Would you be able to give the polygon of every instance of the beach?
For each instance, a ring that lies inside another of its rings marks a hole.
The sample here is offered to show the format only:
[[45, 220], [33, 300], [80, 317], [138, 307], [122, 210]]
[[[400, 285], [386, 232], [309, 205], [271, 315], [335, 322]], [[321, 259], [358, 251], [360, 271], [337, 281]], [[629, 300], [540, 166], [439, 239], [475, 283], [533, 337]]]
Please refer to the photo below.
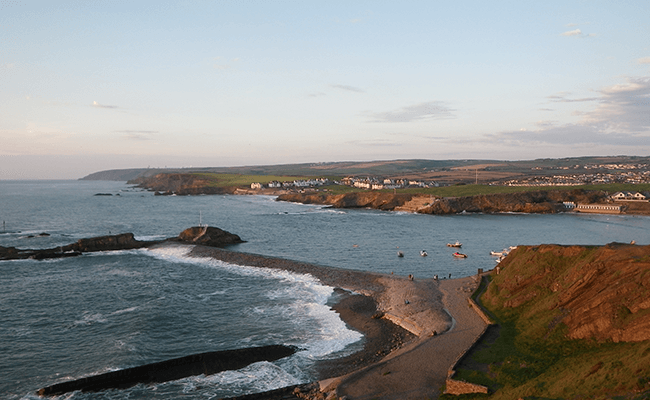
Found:
[[234, 252], [213, 247], [195, 246], [189, 255], [195, 257], [210, 257], [234, 264], [277, 269], [312, 275], [325, 284], [334, 287], [341, 299], [332, 307], [350, 327], [364, 334], [364, 350], [344, 358], [319, 362], [318, 367], [319, 382], [270, 392], [237, 397], [237, 399], [324, 398], [336, 396], [349, 399], [407, 399], [438, 398], [445, 383], [449, 370], [482, 333], [486, 324], [468, 304], [468, 298], [478, 285], [476, 276], [454, 279], [426, 279], [335, 268], [277, 258]]

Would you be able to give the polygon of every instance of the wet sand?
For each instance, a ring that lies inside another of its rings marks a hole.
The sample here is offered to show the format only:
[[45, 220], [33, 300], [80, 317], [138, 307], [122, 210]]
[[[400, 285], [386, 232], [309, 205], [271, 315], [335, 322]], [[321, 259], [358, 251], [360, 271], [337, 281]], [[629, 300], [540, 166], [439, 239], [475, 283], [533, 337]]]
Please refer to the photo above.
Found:
[[[335, 268], [277, 258], [233, 252], [212, 247], [196, 246], [189, 255], [197, 257], [211, 257], [234, 264], [279, 269], [312, 275], [325, 284], [336, 288], [341, 298], [333, 308], [348, 325], [364, 334], [364, 349], [348, 357], [320, 362], [317, 366], [319, 385], [300, 385], [296, 388], [240, 397], [237, 399], [323, 398], [333, 395], [350, 399], [411, 399], [438, 398], [450, 367], [484, 330], [485, 323], [468, 305], [468, 298], [477, 285], [475, 277], [445, 280], [422, 279]], [[306, 397], [299, 397], [301, 390]]]

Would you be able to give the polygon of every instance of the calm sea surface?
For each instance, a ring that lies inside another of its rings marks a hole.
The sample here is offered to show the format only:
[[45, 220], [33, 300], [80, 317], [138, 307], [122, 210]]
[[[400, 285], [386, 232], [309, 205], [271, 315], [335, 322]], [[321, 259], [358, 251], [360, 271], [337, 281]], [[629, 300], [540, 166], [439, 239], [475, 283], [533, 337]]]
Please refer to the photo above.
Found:
[[[293, 344], [305, 350], [277, 363], [256, 363], [244, 369], [205, 377], [201, 376], [157, 385], [142, 385], [126, 390], [60, 396], [67, 399], [148, 399], [167, 398], [208, 399], [266, 390], [312, 380], [314, 361], [354, 352], [362, 343], [362, 335], [347, 328], [329, 308], [333, 290], [309, 276], [231, 265], [215, 260], [186, 258], [187, 248], [92, 253], [75, 258], [44, 261], [0, 261], [0, 393], [4, 399], [39, 398], [33, 393], [39, 388], [72, 379], [201, 352], [270, 344]], [[177, 235], [184, 229], [202, 222], [237, 234], [248, 242], [229, 249], [338, 267], [420, 277], [473, 275], [479, 268], [490, 269], [496, 264], [488, 252], [522, 244], [605, 244], [613, 241], [650, 244], [650, 217], [603, 215], [527, 215], [521, 214], [436, 216], [366, 210], [338, 210], [320, 206], [284, 203], [267, 196], [154, 196], [119, 182], [67, 181], [0, 181], [0, 247], [49, 248], [74, 242], [80, 238], [130, 232], [140, 239], [158, 239]], [[454, 259], [445, 243], [460, 241], [467, 259]], [[429, 257], [420, 257], [419, 250], [426, 250]], [[406, 255], [398, 259], [397, 250]]]

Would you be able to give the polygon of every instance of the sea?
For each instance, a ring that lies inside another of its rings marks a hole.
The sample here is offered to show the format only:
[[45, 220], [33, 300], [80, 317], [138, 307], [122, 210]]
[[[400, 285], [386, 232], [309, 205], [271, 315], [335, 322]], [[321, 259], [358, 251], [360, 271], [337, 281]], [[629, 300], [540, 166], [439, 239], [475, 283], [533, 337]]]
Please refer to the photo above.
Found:
[[[212, 259], [187, 257], [192, 246], [100, 252], [65, 259], [0, 261], [0, 397], [7, 399], [37, 399], [37, 389], [74, 379], [198, 353], [272, 344], [294, 345], [300, 349], [295, 355], [275, 362], [260, 362], [236, 371], [94, 393], [72, 392], [55, 399], [214, 399], [258, 392], [314, 380], [316, 362], [348, 355], [363, 347], [363, 335], [348, 327], [330, 307], [337, 299], [334, 290], [309, 275], [231, 264]], [[442, 279], [463, 277], [494, 268], [496, 259], [489, 253], [520, 245], [554, 244], [601, 245], [614, 242], [650, 243], [650, 217], [629, 215], [567, 214], [542, 215], [522, 214], [462, 214], [441, 216], [359, 209], [337, 209], [325, 206], [278, 202], [274, 196], [207, 195], [203, 196], [159, 196], [119, 181], [0, 181], [0, 246], [22, 248], [52, 248], [72, 243], [82, 238], [130, 232], [139, 240], [153, 240], [176, 236], [187, 227], [208, 224], [239, 235], [246, 243], [230, 246], [229, 250], [301, 261], [326, 266], [424, 278], [436, 276]], [[451, 256], [456, 249], [445, 244], [461, 241], [464, 260]]]

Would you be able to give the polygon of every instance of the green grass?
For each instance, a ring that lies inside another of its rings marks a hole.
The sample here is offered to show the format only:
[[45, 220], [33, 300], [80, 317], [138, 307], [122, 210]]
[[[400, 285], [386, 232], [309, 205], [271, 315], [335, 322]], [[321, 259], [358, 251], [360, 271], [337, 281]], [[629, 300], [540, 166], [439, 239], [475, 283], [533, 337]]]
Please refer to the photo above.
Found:
[[[537, 286], [528, 288], [537, 292], [534, 299], [514, 308], [504, 307], [504, 300], [512, 295], [499, 283], [506, 283], [514, 277], [504, 273], [492, 276], [492, 281], [480, 299], [492, 319], [498, 324], [498, 328], [492, 328], [459, 367], [455, 378], [487, 386], [490, 390], [490, 399], [542, 398], [547, 399], [625, 399], [650, 398], [650, 342], [625, 343], [599, 342], [591, 340], [574, 340], [566, 337], [567, 329], [561, 321], [562, 311], [553, 307], [562, 289], [557, 293], [541, 289], [549, 284], [541, 280]], [[533, 249], [518, 250], [516, 254], [517, 265], [509, 264], [506, 268], [515, 268], [516, 276], [524, 279], [548, 268], [564, 272], [570, 268], [579, 271], [580, 266], [592, 261], [595, 254], [595, 247], [575, 256], [559, 257], [547, 253], [535, 256]], [[621, 320], [631, 317], [629, 310], [622, 308], [618, 311]], [[462, 398], [475, 399], [486, 398], [486, 395], [466, 395]], [[446, 399], [456, 398], [452, 396], [442, 396]]]
[[276, 181], [282, 182], [287, 181], [313, 179], [318, 177], [298, 176], [286, 176], [264, 175], [251, 175], [229, 174], [205, 173], [197, 173], [195, 174], [205, 178], [211, 181], [211, 186], [222, 187], [234, 186], [243, 187], [245, 186], [250, 187], [251, 183], [257, 183], [268, 184], [269, 182]]
[[478, 185], [459, 185], [431, 188], [417, 188], [397, 189], [398, 193], [419, 193], [443, 197], [457, 197], [481, 195], [501, 193], [514, 193], [536, 191], [551, 191], [555, 190], [566, 191], [581, 189], [588, 191], [606, 191], [612, 193], [620, 191], [650, 191], [650, 184], [605, 184], [601, 185], [560, 186], [500, 186]]

